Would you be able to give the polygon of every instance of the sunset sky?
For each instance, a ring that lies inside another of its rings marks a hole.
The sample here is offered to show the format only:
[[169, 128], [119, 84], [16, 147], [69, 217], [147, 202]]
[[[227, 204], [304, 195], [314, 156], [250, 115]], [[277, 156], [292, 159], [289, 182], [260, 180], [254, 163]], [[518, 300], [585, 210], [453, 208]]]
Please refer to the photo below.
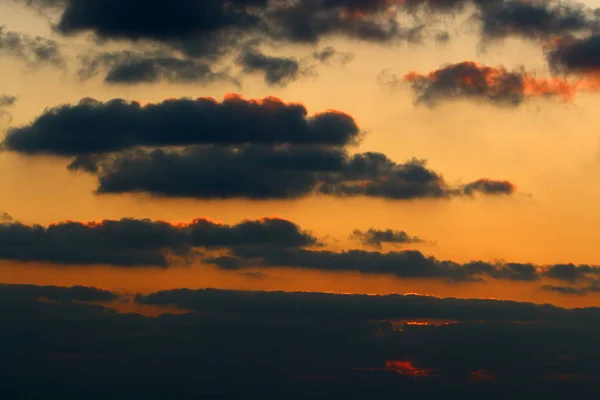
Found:
[[[7, 356], [0, 369], [19, 386], [25, 372], [34, 369], [47, 393], [61, 389], [78, 368], [62, 365], [73, 357], [93, 374], [110, 369], [111, 395], [122, 385], [121, 376], [146, 344], [179, 339], [182, 347], [157, 349], [157, 364], [138, 378], [155, 380], [163, 365], [173, 365], [181, 395], [210, 393], [191, 390], [193, 379], [182, 372], [188, 365], [208, 369], [194, 357], [222, 357], [222, 362], [256, 371], [238, 374], [234, 390], [222, 399], [246, 392], [248, 382], [269, 386], [258, 371], [284, 363], [271, 343], [278, 340], [295, 368], [280, 381], [307, 382], [308, 392], [339, 393], [341, 386], [360, 398], [375, 384], [383, 393], [404, 386], [409, 398], [437, 398], [438, 392], [424, 391], [419, 380], [435, 379], [445, 391], [462, 390], [465, 399], [507, 382], [558, 395], [571, 387], [550, 388], [552, 382], [578, 382], [582, 394], [600, 379], [600, 363], [582, 350], [600, 328], [600, 252], [597, 245], [600, 222], [600, 116], [600, 1], [495, 0], [0, 0], [0, 187], [0, 318], [16, 328], [3, 339]], [[222, 347], [230, 329], [258, 329], [270, 344], [236, 343], [236, 354], [184, 349], [190, 338], [173, 327], [178, 324], [214, 330], [205, 340]], [[330, 348], [316, 370], [305, 362], [288, 330], [302, 321], [312, 327], [307, 335], [322, 347], [347, 327], [353, 345]], [[16, 367], [7, 341], [27, 331], [26, 312], [37, 322], [36, 332], [54, 332], [58, 342], [36, 342]], [[141, 325], [156, 329], [114, 369], [90, 358], [122, 353], [118, 347], [142, 331]], [[45, 313], [86, 328], [78, 340], [46, 320]], [[336, 352], [368, 350], [367, 342], [376, 348], [357, 365]], [[224, 367], [203, 378], [208, 387], [233, 373]], [[494, 336], [507, 347], [501, 359], [480, 349], [494, 345]], [[136, 330], [114, 336], [103, 321]], [[38, 392], [15, 389], [14, 398], [36, 398]], [[470, 347], [458, 337], [486, 337]], [[254, 352], [266, 354], [260, 363], [247, 360]], [[455, 351], [465, 355], [465, 360], [449, 362]], [[44, 370], [58, 364], [51, 380]], [[381, 375], [414, 378], [398, 382]], [[130, 383], [125, 392], [143, 394]], [[382, 356], [387, 345], [398, 355]], [[581, 338], [568, 326], [588, 332]], [[274, 324], [279, 317], [292, 325]], [[149, 394], [163, 393], [146, 385]]]

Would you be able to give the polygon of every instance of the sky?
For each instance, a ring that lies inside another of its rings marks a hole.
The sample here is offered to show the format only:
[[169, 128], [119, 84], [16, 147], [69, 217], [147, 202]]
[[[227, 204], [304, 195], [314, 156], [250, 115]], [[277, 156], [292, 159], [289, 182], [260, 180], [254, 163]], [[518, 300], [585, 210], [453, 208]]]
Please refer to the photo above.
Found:
[[[591, 349], [600, 314], [600, 256], [597, 250], [600, 192], [595, 182], [600, 170], [600, 119], [600, 3], [545, 0], [233, 0], [0, 0], [0, 223], [0, 318], [13, 327], [0, 338], [7, 357], [0, 364], [16, 398], [37, 398], [41, 392], [77, 396], [104, 379], [106, 395], [175, 396], [304, 398], [313, 395], [378, 398], [398, 391], [417, 398], [437, 398], [442, 392], [469, 399], [525, 387], [523, 399], [532, 393], [584, 395], [600, 378], [600, 366]], [[25, 389], [27, 368], [35, 370], [32, 389]], [[138, 371], [131, 382], [122, 380], [126, 366]], [[188, 371], [205, 371], [199, 382]], [[248, 331], [243, 340], [232, 332]], [[18, 341], [29, 336], [32, 346]]]

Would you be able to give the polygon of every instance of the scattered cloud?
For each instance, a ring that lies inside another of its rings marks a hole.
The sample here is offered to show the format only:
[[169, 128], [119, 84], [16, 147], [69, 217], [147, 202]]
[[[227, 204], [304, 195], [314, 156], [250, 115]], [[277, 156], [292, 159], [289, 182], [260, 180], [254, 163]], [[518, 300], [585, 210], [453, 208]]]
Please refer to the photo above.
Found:
[[401, 245], [408, 244], [415, 244], [424, 243], [425, 241], [418, 237], [409, 235], [404, 231], [398, 231], [390, 229], [383, 230], [375, 229], [370, 229], [366, 231], [356, 230], [351, 234], [350, 238], [360, 241], [364, 245], [369, 246], [373, 246], [381, 249], [383, 244]]
[[509, 71], [501, 67], [493, 67], [469, 61], [453, 64], [449, 64], [426, 74], [411, 72], [404, 76], [404, 80], [410, 84], [417, 97], [417, 102], [431, 106], [435, 106], [444, 101], [458, 99], [466, 99], [483, 102], [500, 106], [517, 106], [532, 98], [543, 97], [543, 98], [552, 97], [567, 101], [572, 99], [581, 86], [576, 82], [570, 82], [562, 78], [539, 78], [522, 70]]
[[56, 41], [37, 36], [33, 36], [9, 30], [4, 26], [0, 26], [0, 54], [4, 53], [20, 59], [29, 65], [35, 67], [49, 65], [56, 67], [62, 68], [66, 66], [66, 57], [61, 53], [60, 46]]

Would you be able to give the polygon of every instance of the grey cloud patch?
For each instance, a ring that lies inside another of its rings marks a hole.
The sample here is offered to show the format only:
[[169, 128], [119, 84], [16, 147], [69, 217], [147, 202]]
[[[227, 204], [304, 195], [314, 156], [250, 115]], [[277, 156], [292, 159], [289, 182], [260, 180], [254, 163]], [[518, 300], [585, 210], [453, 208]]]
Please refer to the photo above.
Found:
[[0, 117], [6, 117], [10, 120], [12, 120], [12, 114], [8, 111], [5, 109], [11, 107], [16, 103], [17, 99], [17, 97], [10, 95], [0, 95]]
[[361, 196], [402, 200], [422, 198], [447, 198], [469, 194], [478, 191], [485, 195], [497, 195], [495, 191], [483, 190], [475, 185], [466, 193], [463, 187], [450, 187], [440, 175], [428, 169], [424, 161], [411, 160], [403, 164], [397, 164], [380, 153], [366, 153], [349, 156], [344, 150], [332, 148], [297, 146], [272, 147], [266, 146], [225, 147], [215, 146], [199, 147], [189, 147], [183, 150], [139, 150], [119, 153], [107, 156], [95, 163], [88, 158], [78, 158], [70, 165], [71, 170], [79, 168], [98, 175], [98, 194], [119, 193], [146, 193], [158, 196], [208, 199], [213, 198], [244, 198], [257, 200], [274, 199], [294, 199], [317, 193], [337, 197], [352, 197]]
[[56, 41], [37, 36], [33, 36], [22, 33], [7, 30], [5, 26], [0, 26], [0, 53], [4, 53], [19, 58], [31, 66], [36, 66], [50, 65], [61, 68], [65, 67], [66, 63], [66, 59], [60, 50], [60, 46]]
[[395, 245], [408, 244], [424, 243], [424, 240], [415, 236], [411, 236], [404, 231], [398, 231], [390, 229], [384, 230], [374, 229], [370, 229], [366, 231], [356, 230], [351, 234], [350, 238], [357, 240], [364, 245], [378, 247], [376, 248], [381, 248], [383, 244], [391, 244]]
[[237, 63], [243, 67], [242, 72], [247, 74], [256, 73], [263, 73], [265, 81], [268, 85], [286, 86], [287, 84], [296, 80], [302, 75], [306, 75], [306, 71], [302, 69], [299, 61], [294, 58], [288, 57], [278, 57], [266, 55], [255, 50], [246, 50], [241, 53], [237, 59]]
[[206, 84], [219, 81], [225, 81], [236, 82], [225, 71], [215, 72], [210, 63], [188, 58], [175, 57], [168, 54], [152, 53], [139, 53], [128, 51], [108, 52], [87, 55], [81, 58], [81, 64], [78, 74], [81, 79], [88, 79], [102, 72], [106, 83], [113, 84], [128, 84], [153, 83], [162, 81], [172, 83], [199, 83]]
[[320, 243], [314, 236], [288, 221], [274, 218], [266, 218], [258, 221], [244, 221], [235, 225], [218, 224], [205, 219], [198, 219], [184, 225], [172, 225], [166, 222], [134, 219], [107, 220], [96, 223], [63, 222], [45, 227], [37, 225], [29, 226], [11, 220], [0, 224], [0, 259], [5, 260], [28, 262], [45, 262], [67, 265], [94, 265], [99, 264], [126, 267], [142, 267], [146, 266], [165, 267], [175, 265], [180, 259], [190, 259], [197, 256], [196, 248], [216, 249], [226, 247], [244, 245], [263, 245], [271, 247], [284, 246], [315, 246]]
[[238, 145], [247, 143], [270, 144], [306, 144], [341, 145], [357, 142], [361, 131], [351, 116], [340, 112], [329, 111], [309, 116], [305, 106], [295, 103], [286, 103], [272, 96], [261, 100], [248, 100], [236, 95], [229, 95], [221, 103], [211, 98], [185, 99], [172, 99], [157, 103], [144, 105], [119, 99], [103, 102], [92, 99], [84, 99], [74, 105], [63, 105], [47, 110], [28, 125], [10, 129], [2, 145], [6, 149], [27, 154], [44, 154], [68, 156], [116, 151], [141, 146], [176, 146], [198, 144]]
[[354, 55], [351, 53], [337, 51], [334, 47], [329, 46], [322, 49], [323, 50], [313, 52], [313, 58], [322, 63], [329, 63], [333, 61], [337, 61], [344, 65], [350, 63], [354, 59]]
[[8, 95], [0, 95], [0, 108], [9, 107], [13, 106], [16, 102], [17, 101], [17, 97], [16, 96]]

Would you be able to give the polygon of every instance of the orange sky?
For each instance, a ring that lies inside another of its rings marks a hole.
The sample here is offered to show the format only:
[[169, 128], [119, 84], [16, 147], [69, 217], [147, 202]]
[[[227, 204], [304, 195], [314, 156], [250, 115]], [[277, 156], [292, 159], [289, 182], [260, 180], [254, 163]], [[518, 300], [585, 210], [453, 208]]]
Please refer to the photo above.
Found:
[[[415, 106], [411, 91], [403, 86], [393, 90], [378, 83], [376, 78], [384, 69], [400, 77], [412, 70], [428, 72], [446, 63], [474, 60], [490, 65], [502, 65], [509, 70], [526, 62], [529, 71], [547, 73], [540, 45], [511, 40], [495, 45], [494, 51], [477, 52], [477, 38], [466, 35], [446, 45], [405, 45], [401, 48], [340, 41], [331, 42], [341, 51], [352, 51], [357, 57], [347, 66], [320, 67], [318, 77], [303, 79], [285, 88], [266, 87], [260, 79], [244, 81], [244, 98], [259, 98], [272, 94], [286, 101], [303, 102], [311, 113], [334, 109], [350, 113], [368, 133], [363, 143], [355, 151], [382, 151], [398, 163], [414, 157], [429, 159], [428, 167], [443, 174], [450, 183], [465, 182], [484, 177], [509, 180], [517, 185], [518, 193], [510, 198], [397, 201], [365, 199], [345, 200], [317, 197], [294, 201], [251, 202], [238, 200], [220, 201], [163, 200], [123, 195], [101, 197], [93, 196], [94, 178], [65, 171], [66, 160], [0, 154], [0, 209], [22, 222], [46, 224], [64, 220], [93, 220], [128, 217], [183, 221], [203, 216], [226, 223], [275, 215], [292, 221], [326, 239], [330, 249], [340, 250], [358, 246], [347, 238], [354, 229], [401, 229], [435, 243], [417, 247], [425, 254], [459, 262], [502, 259], [515, 262], [600, 264], [597, 240], [600, 223], [600, 187], [597, 183], [600, 166], [600, 118], [596, 112], [600, 99], [592, 93], [579, 94], [571, 103], [548, 100], [533, 101], [518, 109], [502, 109], [463, 102], [445, 105], [434, 110]], [[70, 268], [4, 263], [0, 265], [0, 282], [63, 285], [85, 285], [145, 292], [178, 287], [323, 291], [357, 293], [418, 293], [442, 296], [497, 298], [552, 303], [567, 306], [600, 306], [600, 294], [568, 297], [539, 291], [540, 284], [502, 282], [450, 285], [427, 280], [407, 281], [384, 276], [368, 277], [358, 275], [271, 270], [266, 278], [258, 279], [204, 267], [165, 270], [128, 270], [112, 268]], [[0, 93], [16, 94], [20, 99], [13, 110], [13, 125], [25, 124], [49, 106], [75, 102], [88, 95], [104, 101], [116, 97], [145, 102], [159, 101], [166, 98], [212, 96], [220, 100], [227, 93], [241, 91], [232, 85], [144, 85], [137, 87], [107, 87], [96, 81], [82, 83], [64, 72], [50, 69], [30, 70], [14, 59], [1, 57], [0, 71], [3, 77]], [[10, 8], [8, 28], [51, 35], [43, 19]], [[291, 47], [290, 54], [301, 56], [308, 52]], [[82, 39], [73, 39], [75, 49], [86, 45]]]

